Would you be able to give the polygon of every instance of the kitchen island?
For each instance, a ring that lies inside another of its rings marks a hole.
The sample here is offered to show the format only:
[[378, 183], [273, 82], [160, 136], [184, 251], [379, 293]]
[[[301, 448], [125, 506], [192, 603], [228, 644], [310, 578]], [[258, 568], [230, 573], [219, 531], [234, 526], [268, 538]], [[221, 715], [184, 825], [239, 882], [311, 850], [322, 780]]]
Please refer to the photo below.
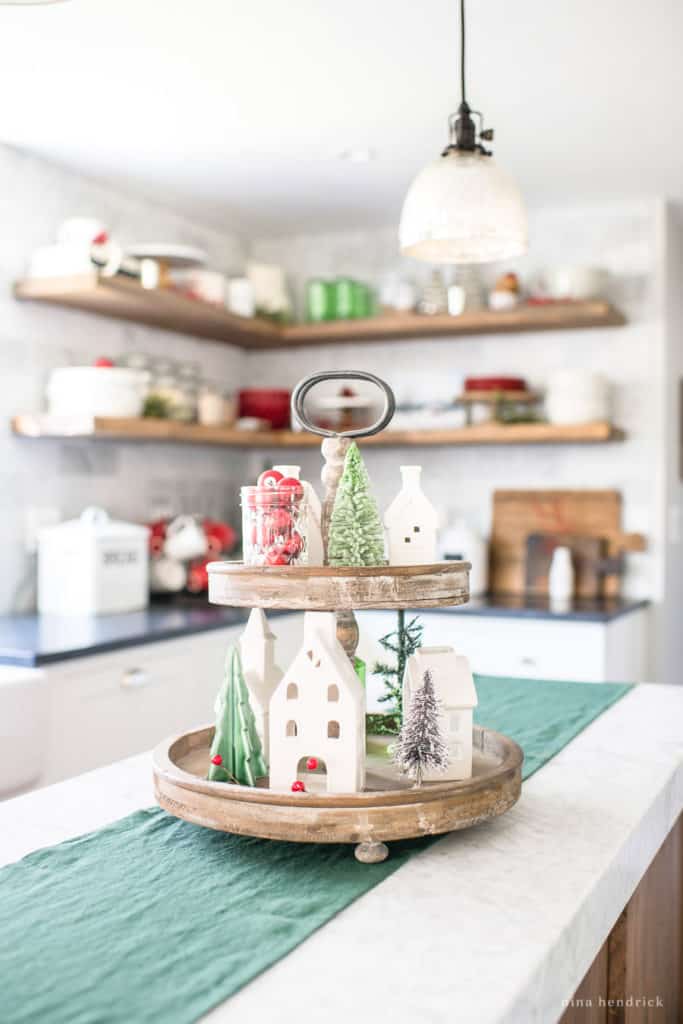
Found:
[[[634, 984], [633, 999], [664, 1001], [664, 1008], [632, 1006], [620, 1021], [677, 1021], [680, 1004], [681, 895], [681, 813], [683, 809], [683, 688], [645, 685], [636, 687], [588, 727], [524, 784], [521, 801], [504, 817], [436, 842], [336, 917], [295, 950], [204, 1019], [211, 1021], [276, 1018], [284, 1024], [316, 1019], [337, 1024], [387, 1019], [396, 1024], [509, 1022], [551, 1024], [567, 1012], [566, 1021], [606, 1021], [606, 1007], [598, 1002], [608, 972], [611, 986]], [[33, 850], [97, 828], [153, 802], [150, 757], [144, 754], [0, 804], [0, 864], [10, 862]], [[583, 1003], [565, 1010], [591, 965], [590, 979], [578, 994]]]

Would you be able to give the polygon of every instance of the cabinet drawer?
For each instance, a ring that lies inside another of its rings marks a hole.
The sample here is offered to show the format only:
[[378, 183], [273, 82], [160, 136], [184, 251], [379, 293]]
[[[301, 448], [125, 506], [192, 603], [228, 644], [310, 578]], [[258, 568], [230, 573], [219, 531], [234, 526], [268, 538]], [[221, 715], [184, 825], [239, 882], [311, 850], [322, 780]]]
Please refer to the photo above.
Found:
[[[150, 749], [167, 736], [213, 721], [215, 698], [222, 681], [226, 648], [240, 637], [243, 627], [239, 625], [159, 643], [135, 646], [110, 653], [65, 662], [47, 670], [52, 710], [46, 769], [39, 783], [44, 785]], [[273, 618], [272, 627], [278, 638], [278, 662], [286, 667], [300, 641], [300, 614]]]
[[[607, 627], [600, 623], [513, 619], [504, 617], [474, 616], [468, 614], [427, 612], [419, 615], [424, 627], [423, 642], [427, 646], [451, 645], [469, 658], [473, 671], [487, 675], [596, 682], [605, 680], [605, 656]], [[383, 654], [378, 642], [381, 636], [396, 628], [396, 614], [388, 612], [366, 612], [360, 617], [361, 640], [358, 651], [370, 667]], [[371, 679], [368, 696], [375, 697], [379, 691]]]

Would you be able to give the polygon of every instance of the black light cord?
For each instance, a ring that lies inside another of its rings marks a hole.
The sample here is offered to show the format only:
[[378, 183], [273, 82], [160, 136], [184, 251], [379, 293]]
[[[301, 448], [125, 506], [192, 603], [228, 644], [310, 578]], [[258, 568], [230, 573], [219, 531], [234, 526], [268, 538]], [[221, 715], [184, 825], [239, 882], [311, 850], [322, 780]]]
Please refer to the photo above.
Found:
[[461, 101], [466, 103], [465, 80], [465, 0], [460, 0], [460, 10], [461, 44], [460, 48], [461, 68]]

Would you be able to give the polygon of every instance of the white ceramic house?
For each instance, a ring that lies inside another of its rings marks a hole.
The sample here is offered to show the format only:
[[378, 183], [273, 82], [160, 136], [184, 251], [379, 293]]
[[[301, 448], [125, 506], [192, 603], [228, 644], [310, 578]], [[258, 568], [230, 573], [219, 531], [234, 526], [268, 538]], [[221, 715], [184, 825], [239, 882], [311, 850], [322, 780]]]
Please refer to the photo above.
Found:
[[420, 479], [422, 466], [401, 466], [402, 488], [388, 508], [384, 517], [384, 525], [387, 533], [389, 565], [429, 564], [436, 561], [437, 522], [437, 512], [422, 490]]
[[245, 681], [249, 692], [250, 702], [255, 717], [256, 727], [261, 741], [264, 758], [268, 762], [269, 748], [269, 709], [272, 696], [283, 675], [282, 670], [275, 664], [274, 655], [275, 636], [270, 629], [269, 624], [262, 609], [254, 608], [251, 612], [245, 629], [239, 640], [239, 647]]
[[[303, 645], [273, 694], [270, 705], [270, 789], [290, 790], [293, 782], [305, 772], [306, 760], [316, 758], [320, 770], [326, 772], [326, 791], [337, 793], [361, 791], [365, 780], [365, 691], [336, 637], [336, 620], [335, 613], [305, 613]], [[316, 774], [314, 782], [322, 781], [320, 774]]]
[[[308, 564], [314, 566], [322, 566], [324, 562], [324, 550], [321, 525], [322, 512], [320, 499], [313, 487], [308, 481], [302, 480], [307, 509], [307, 536]], [[300, 479], [300, 465], [279, 464], [272, 467], [286, 476]]]
[[435, 693], [442, 706], [440, 720], [442, 735], [448, 747], [449, 762], [446, 772], [424, 772], [424, 781], [439, 781], [470, 779], [472, 772], [472, 742], [473, 710], [478, 700], [468, 659], [464, 656], [457, 654], [452, 647], [420, 647], [408, 660], [403, 683], [403, 702], [404, 714], [408, 713], [413, 695], [423, 684], [425, 670], [430, 670]]

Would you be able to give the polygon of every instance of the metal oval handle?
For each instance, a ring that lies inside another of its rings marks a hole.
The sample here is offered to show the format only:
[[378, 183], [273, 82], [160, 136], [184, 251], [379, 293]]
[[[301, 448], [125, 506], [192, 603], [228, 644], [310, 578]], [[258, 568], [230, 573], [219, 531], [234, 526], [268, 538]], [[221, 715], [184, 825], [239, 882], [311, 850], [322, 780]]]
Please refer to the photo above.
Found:
[[[326, 437], [361, 437], [374, 435], [384, 429], [392, 419], [395, 411], [395, 396], [388, 384], [380, 378], [372, 374], [360, 371], [328, 371], [313, 374], [299, 382], [292, 393], [291, 402], [291, 410], [293, 415], [303, 428], [316, 435]], [[305, 412], [303, 404], [308, 392], [317, 384], [327, 380], [350, 380], [348, 379], [366, 381], [374, 384], [383, 393], [384, 405], [380, 418], [369, 427], [360, 429], [337, 432], [318, 427], [312, 424]]]

